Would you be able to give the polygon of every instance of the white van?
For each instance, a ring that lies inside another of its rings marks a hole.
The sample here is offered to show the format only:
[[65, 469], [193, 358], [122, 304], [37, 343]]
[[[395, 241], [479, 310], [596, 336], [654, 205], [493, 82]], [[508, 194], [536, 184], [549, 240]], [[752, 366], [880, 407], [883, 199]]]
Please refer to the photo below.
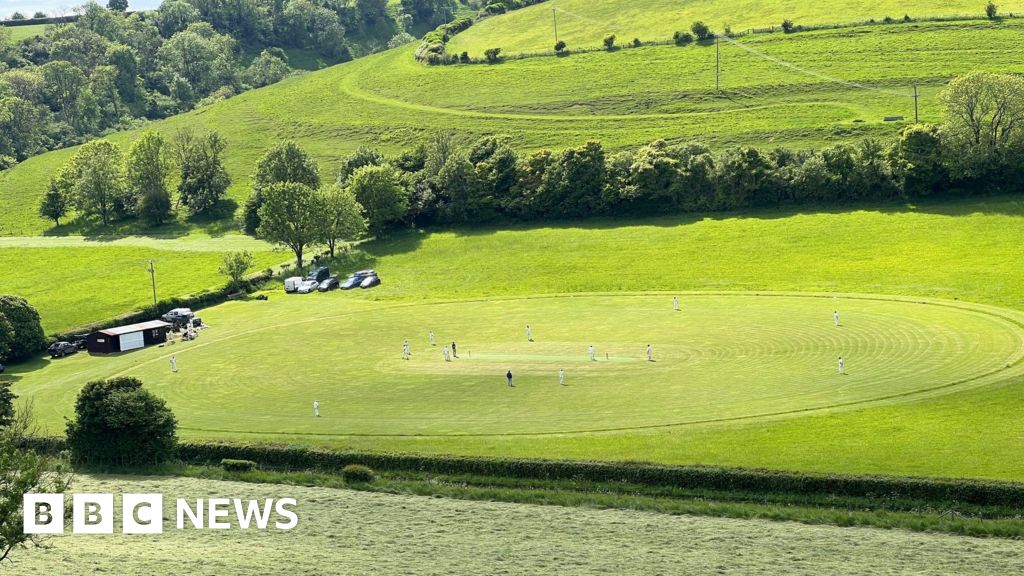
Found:
[[296, 293], [299, 287], [306, 278], [300, 277], [290, 277], [285, 280], [285, 293]]

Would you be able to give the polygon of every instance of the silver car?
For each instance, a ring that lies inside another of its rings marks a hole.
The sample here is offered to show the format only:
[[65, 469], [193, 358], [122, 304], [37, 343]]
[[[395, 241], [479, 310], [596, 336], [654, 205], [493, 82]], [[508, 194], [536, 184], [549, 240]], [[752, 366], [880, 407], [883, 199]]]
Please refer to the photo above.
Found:
[[306, 280], [301, 283], [296, 291], [299, 294], [307, 294], [316, 291], [319, 286], [319, 282], [312, 280]]

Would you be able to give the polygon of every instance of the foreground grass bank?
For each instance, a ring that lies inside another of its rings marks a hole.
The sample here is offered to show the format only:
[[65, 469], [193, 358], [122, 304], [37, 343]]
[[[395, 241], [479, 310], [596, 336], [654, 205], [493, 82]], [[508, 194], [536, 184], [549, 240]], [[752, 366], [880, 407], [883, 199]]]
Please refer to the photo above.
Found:
[[638, 574], [718, 571], [728, 573], [765, 572], [783, 564], [792, 575], [853, 571], [860, 574], [1011, 574], [1018, 570], [1019, 546], [1015, 541], [965, 539], [961, 537], [864, 528], [843, 528], [752, 520], [675, 516], [623, 510], [605, 510], [442, 499], [318, 488], [177, 478], [85, 476], [72, 489], [78, 492], [163, 492], [166, 506], [173, 506], [174, 498], [297, 498], [299, 526], [290, 532], [241, 530], [170, 530], [155, 539], [119, 535], [51, 538], [51, 549], [20, 551], [17, 563], [6, 568], [11, 574], [87, 574], [102, 570], [126, 573], [214, 572], [226, 575], [274, 570], [315, 574], [494, 574], [496, 567], [514, 573], [592, 574], [597, 573]]

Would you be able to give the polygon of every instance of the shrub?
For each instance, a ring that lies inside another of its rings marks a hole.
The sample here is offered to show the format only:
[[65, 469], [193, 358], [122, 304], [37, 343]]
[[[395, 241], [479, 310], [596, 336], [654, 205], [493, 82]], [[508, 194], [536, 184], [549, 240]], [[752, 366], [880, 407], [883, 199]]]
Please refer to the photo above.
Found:
[[24, 359], [46, 347], [47, 340], [41, 324], [40, 316], [33, 306], [22, 297], [10, 295], [0, 295], [0, 326], [4, 327], [0, 331], [0, 359]]
[[907, 14], [905, 14], [903, 18], [903, 22], [907, 23], [912, 21], [912, 18]]
[[221, 466], [225, 471], [232, 472], [249, 472], [255, 470], [256, 466], [255, 462], [250, 460], [230, 459], [225, 458], [221, 460]]
[[985, 13], [988, 19], [994, 19], [998, 16], [998, 11], [997, 7], [994, 3], [989, 1], [985, 8]]
[[559, 41], [555, 44], [554, 49], [557, 53], [561, 53], [566, 49], [567, 45], [564, 41]]
[[782, 22], [782, 28], [783, 32], [788, 34], [796, 31], [796, 27], [792, 21], [787, 19]]
[[634, 38], [632, 42], [632, 46], [635, 48], [641, 46], [642, 44], [641, 40], [638, 38]]
[[485, 57], [489, 63], [496, 63], [500, 61], [501, 48], [489, 48], [484, 51]]
[[470, 56], [469, 55], [467, 51], [464, 51], [460, 54], [459, 59], [461, 63], [467, 64], [471, 62]]
[[613, 33], [604, 37], [603, 42], [604, 47], [608, 50], [614, 49], [615, 45], [616, 37]]
[[674, 43], [678, 46], [684, 46], [689, 44], [694, 41], [694, 37], [691, 33], [687, 32], [676, 31], [673, 36]]
[[376, 478], [375, 474], [372, 469], [364, 465], [358, 464], [348, 464], [342, 470], [342, 475], [347, 482], [356, 483], [366, 483], [374, 481]]
[[173, 457], [177, 442], [175, 417], [164, 401], [143, 388], [140, 380], [129, 377], [119, 377], [111, 379], [89, 382], [83, 387], [76, 400], [74, 421], [68, 421], [66, 430], [67, 442], [75, 462], [128, 465], [150, 465], [164, 463]]
[[707, 25], [701, 21], [696, 21], [691, 25], [691, 30], [698, 40], [704, 41], [713, 38], [713, 33]]

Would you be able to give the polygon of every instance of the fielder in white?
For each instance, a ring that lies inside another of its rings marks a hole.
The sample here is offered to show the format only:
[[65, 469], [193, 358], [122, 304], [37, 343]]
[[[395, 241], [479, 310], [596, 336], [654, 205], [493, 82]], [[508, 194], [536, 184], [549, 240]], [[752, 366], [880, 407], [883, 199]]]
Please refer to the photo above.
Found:
[[428, 338], [430, 346], [436, 346], [435, 337], [434, 333], [431, 329], [428, 333]]
[[841, 355], [838, 359], [838, 373], [841, 374], [845, 374], [844, 369], [844, 361], [842, 356]]
[[443, 350], [443, 357], [446, 362], [450, 362], [451, 360], [450, 352], [448, 347], [446, 346]]
[[408, 360], [410, 356], [410, 345], [407, 339], [403, 344], [403, 360]]
[[526, 325], [526, 334], [528, 341], [532, 342], [533, 341], [532, 330], [530, 326], [531, 325]]
[[652, 346], [648, 343], [646, 351], [647, 359], [649, 362], [653, 362], [653, 351]]
[[590, 345], [589, 348], [589, 357], [591, 361], [596, 361], [596, 353], [594, 345]]
[[565, 374], [564, 368], [560, 368], [559, 373], [559, 384], [564, 386], [564, 382]]
[[177, 372], [178, 370], [177, 366], [176, 357], [172, 355], [170, 359], [170, 365], [172, 372]]
[[838, 311], [834, 311], [834, 320], [835, 326], [839, 327], [840, 325], [840, 319]]
[[320, 417], [319, 406], [319, 402], [315, 399], [313, 402], [313, 408], [315, 417]]
[[676, 312], [681, 310], [679, 300], [677, 296], [673, 296], [673, 308]]

